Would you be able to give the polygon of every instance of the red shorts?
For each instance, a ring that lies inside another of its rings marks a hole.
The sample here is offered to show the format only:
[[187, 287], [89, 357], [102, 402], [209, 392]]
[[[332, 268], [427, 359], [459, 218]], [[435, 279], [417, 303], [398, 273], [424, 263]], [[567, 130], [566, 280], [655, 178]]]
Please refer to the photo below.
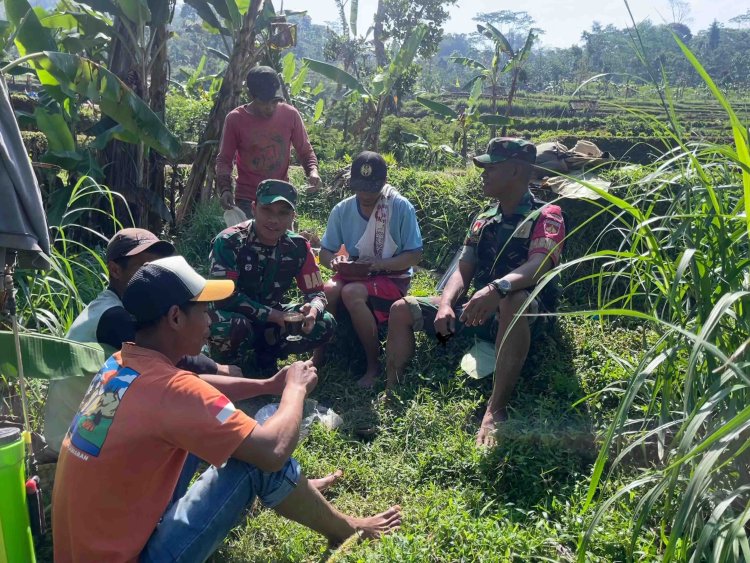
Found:
[[387, 276], [381, 275], [371, 276], [361, 280], [346, 280], [337, 273], [333, 276], [333, 280], [342, 284], [357, 283], [364, 285], [367, 291], [369, 297], [368, 301], [378, 325], [387, 322], [391, 305], [396, 301], [404, 297], [407, 293], [410, 280], [407, 278], [399, 278], [395, 279]]

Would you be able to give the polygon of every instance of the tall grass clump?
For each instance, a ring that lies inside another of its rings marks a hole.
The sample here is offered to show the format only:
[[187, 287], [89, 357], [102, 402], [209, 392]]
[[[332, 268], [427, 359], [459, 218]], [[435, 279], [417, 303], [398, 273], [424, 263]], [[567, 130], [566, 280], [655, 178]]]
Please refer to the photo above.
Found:
[[119, 200], [124, 203], [122, 196], [85, 175], [73, 186], [62, 188], [50, 204], [47, 211], [51, 243], [50, 270], [45, 272], [33, 271], [17, 272], [15, 281], [19, 291], [18, 299], [20, 324], [26, 328], [62, 337], [72, 322], [87, 304], [107, 285], [107, 271], [102, 255], [108, 241], [107, 237], [89, 225], [111, 223], [113, 232], [123, 227], [122, 223], [116, 218], [115, 203]]
[[[748, 130], [694, 56], [678, 41], [680, 47], [727, 113], [733, 144], [724, 144], [687, 139], [675, 117], [667, 87], [663, 93], [667, 122], [650, 121], [658, 136], [668, 139], [672, 147], [635, 184], [618, 186], [606, 192], [590, 185], [606, 202], [601, 209], [612, 218], [600, 237], [622, 241], [558, 267], [561, 271], [587, 262], [597, 264], [594, 273], [570, 282], [597, 286], [597, 306], [573, 315], [598, 315], [604, 324], [613, 319], [643, 328], [643, 350], [637, 361], [615, 358], [629, 372], [626, 380], [603, 391], [617, 397], [619, 403], [603, 439], [585, 502], [585, 509], [599, 502], [579, 545], [578, 561], [585, 561], [603, 516], [624, 501], [633, 504], [633, 519], [627, 551], [630, 560], [638, 559], [638, 539], [656, 529], [659, 533], [659, 549], [664, 561], [750, 561], [747, 524], [750, 519], [750, 377], [748, 373], [750, 262], [748, 247], [750, 192], [750, 153], [748, 149]], [[614, 493], [607, 483], [619, 483]]]

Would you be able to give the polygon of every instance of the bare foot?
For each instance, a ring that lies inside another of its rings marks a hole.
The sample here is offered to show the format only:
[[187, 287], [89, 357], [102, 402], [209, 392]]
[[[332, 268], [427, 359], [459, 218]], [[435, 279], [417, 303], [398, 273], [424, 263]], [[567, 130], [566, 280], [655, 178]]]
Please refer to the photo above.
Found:
[[350, 523], [356, 530], [360, 540], [367, 539], [376, 539], [383, 535], [391, 533], [399, 529], [401, 522], [401, 506], [395, 505], [387, 510], [379, 514], [366, 518], [350, 518]]
[[343, 472], [341, 469], [337, 469], [335, 472], [328, 475], [324, 477], [316, 479], [309, 479], [310, 484], [321, 493], [325, 491], [331, 487], [339, 479], [343, 476]]
[[373, 387], [377, 382], [379, 378], [381, 373], [380, 367], [381, 366], [377, 365], [373, 367], [368, 367], [366, 373], [357, 381], [357, 385], [361, 388], [365, 389], [369, 389]]
[[484, 415], [477, 435], [476, 442], [477, 447], [485, 447], [490, 448], [496, 446], [497, 442], [496, 434], [500, 427], [507, 419], [507, 412], [503, 408], [501, 411], [495, 412], [487, 410]]

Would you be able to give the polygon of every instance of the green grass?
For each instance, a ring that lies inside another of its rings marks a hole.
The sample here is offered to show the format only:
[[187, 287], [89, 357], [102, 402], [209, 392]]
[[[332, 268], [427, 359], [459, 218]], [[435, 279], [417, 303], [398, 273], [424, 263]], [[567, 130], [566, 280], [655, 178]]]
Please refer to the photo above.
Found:
[[[295, 453], [307, 475], [320, 476], [341, 467], [346, 475], [327, 495], [339, 510], [360, 515], [378, 512], [397, 502], [404, 507], [404, 522], [400, 533], [381, 541], [348, 547], [340, 561], [571, 561], [590, 511], [581, 510], [595, 453], [594, 430], [606, 423], [608, 410], [586, 402], [575, 408], [571, 406], [590, 386], [599, 388], [602, 376], [598, 364], [582, 365], [575, 360], [596, 353], [604, 357], [607, 345], [627, 355], [634, 338], [623, 330], [611, 333], [594, 322], [565, 321], [542, 336], [531, 355], [512, 403], [512, 416], [499, 447], [487, 453], [474, 447], [475, 431], [490, 388], [490, 380], [476, 382], [461, 374], [458, 365], [466, 342], [455, 341], [443, 350], [435, 341], [419, 338], [417, 354], [395, 406], [388, 409], [376, 400], [376, 394], [356, 388], [357, 355], [339, 354], [321, 371], [321, 382], [312, 397], [342, 414], [346, 424], [336, 433], [317, 426]], [[328, 555], [323, 538], [266, 510], [256, 508], [252, 517], [234, 531], [214, 561], [323, 561]], [[591, 549], [591, 561], [618, 561], [625, 557], [623, 549], [630, 513], [624, 505], [623, 511], [609, 515]], [[369, 441], [356, 436], [356, 426], [364, 418], [378, 421], [378, 433]], [[352, 349], [345, 337], [339, 337], [335, 350]], [[654, 539], [645, 536], [640, 546], [647, 552]], [[625, 374], [614, 370], [607, 374], [608, 383]]]
[[[648, 134], [646, 150], [659, 156], [651, 166], [607, 173], [615, 185], [594, 204], [564, 206], [569, 229], [564, 264], [557, 268], [566, 289], [558, 323], [539, 337], [526, 364], [498, 447], [488, 452], [474, 448], [474, 437], [492, 382], [468, 380], [457, 367], [469, 342], [456, 338], [444, 348], [421, 334], [417, 339], [417, 354], [395, 403], [386, 409], [375, 392], [359, 390], [354, 383], [364, 366], [353, 331], [343, 325], [313, 397], [343, 415], [345, 425], [334, 433], [317, 426], [295, 453], [309, 476], [319, 476], [341, 467], [346, 476], [327, 494], [340, 510], [366, 516], [399, 502], [405, 511], [402, 530], [380, 541], [345, 546], [335, 557], [341, 561], [738, 561], [749, 561], [748, 520], [750, 418], [747, 350], [750, 345], [748, 258], [750, 160], [744, 103], [735, 112], [688, 51], [685, 55], [703, 76], [714, 99], [689, 107], [673, 101], [671, 90], [659, 84], [663, 105], [645, 96], [609, 107], [598, 125], [622, 133], [624, 119], [640, 120], [630, 134]], [[22, 316], [26, 325], [58, 335], [102, 285], [101, 249], [75, 244], [65, 231], [80, 228], [79, 217], [96, 212], [83, 204], [84, 188], [79, 201], [74, 190], [52, 228], [57, 241], [53, 276], [20, 278]], [[425, 241], [425, 258], [412, 286], [413, 294], [430, 295], [435, 283], [434, 269], [459, 245], [471, 213], [480, 206], [477, 172], [470, 166], [431, 171], [393, 165], [388, 177], [415, 205]], [[214, 557], [215, 561], [326, 561], [330, 556], [322, 537], [256, 507], [251, 518], [237, 527]], [[206, 272], [211, 238], [223, 228], [220, 209], [214, 201], [199, 208], [188, 224], [175, 235], [177, 247], [200, 271]], [[320, 170], [328, 191], [300, 197], [298, 228], [323, 233], [328, 212], [346, 194], [330, 185], [345, 161], [324, 161]], [[560, 102], [540, 97], [518, 102], [530, 125], [586, 127], [560, 112]], [[32, 417], [36, 426], [44, 389], [32, 387]], [[373, 425], [378, 431], [365, 439], [357, 429]], [[0, 382], [9, 404], [14, 382]], [[291, 180], [302, 186], [301, 170], [294, 169]], [[711, 132], [698, 141], [694, 130], [710, 128]], [[717, 119], [720, 108], [728, 116], [722, 128]], [[99, 187], [80, 184], [98, 197]]]

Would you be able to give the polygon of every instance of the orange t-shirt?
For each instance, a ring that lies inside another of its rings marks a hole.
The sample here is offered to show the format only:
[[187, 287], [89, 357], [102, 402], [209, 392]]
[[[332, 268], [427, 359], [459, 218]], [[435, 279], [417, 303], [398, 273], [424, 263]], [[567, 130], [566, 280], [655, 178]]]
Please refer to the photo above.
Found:
[[93, 380], [64, 440], [57, 467], [53, 495], [53, 533], [55, 562], [115, 562], [135, 561], [159, 522], [171, 498], [188, 452], [216, 466], [221, 466], [256, 426], [256, 422], [234, 407], [222, 393], [192, 373], [181, 370], [159, 352], [126, 343], [121, 351], [111, 356]]

